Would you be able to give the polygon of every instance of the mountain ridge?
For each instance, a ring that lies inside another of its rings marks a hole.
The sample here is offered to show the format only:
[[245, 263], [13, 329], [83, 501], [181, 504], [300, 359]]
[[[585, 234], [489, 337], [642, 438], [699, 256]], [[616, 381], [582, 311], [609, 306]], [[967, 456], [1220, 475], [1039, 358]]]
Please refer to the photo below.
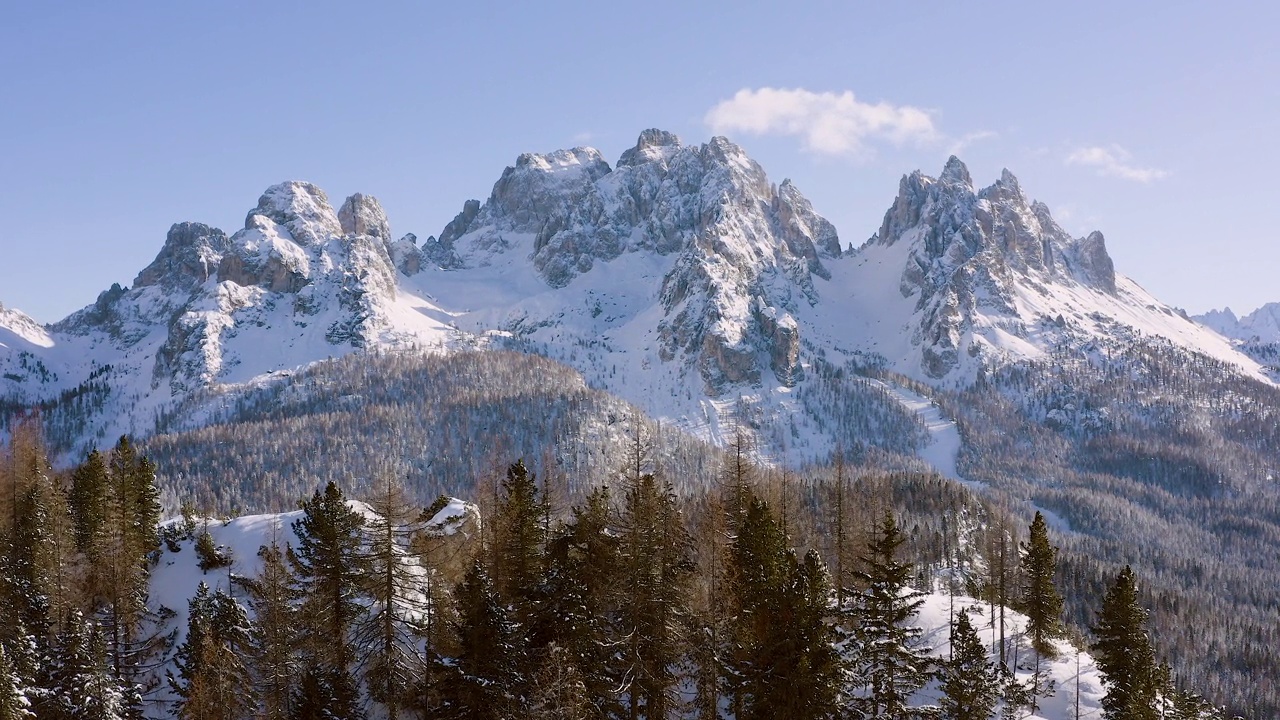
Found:
[[521, 155], [500, 176], [486, 201], [469, 200], [442, 232], [420, 244], [412, 233], [393, 240], [390, 222], [375, 197], [354, 193], [335, 210], [323, 189], [295, 180], [268, 187], [235, 234], [192, 221], [174, 224], [157, 256], [128, 288], [110, 287], [93, 304], [45, 328], [9, 310], [0, 319], [0, 397], [29, 404], [99, 383], [128, 411], [97, 423], [89, 435], [147, 434], [153, 418], [192, 394], [219, 392], [334, 356], [382, 346], [438, 351], [493, 345], [536, 351], [575, 367], [595, 384], [704, 439], [723, 444], [745, 403], [760, 425], [790, 426], [797, 458], [821, 458], [842, 441], [823, 433], [824, 420], [806, 401], [806, 374], [825, 364], [882, 367], [938, 387], [963, 387], [1000, 364], [1044, 357], [1053, 347], [1152, 334], [1233, 364], [1254, 378], [1265, 378], [1265, 367], [1116, 273], [1101, 232], [1073, 239], [1054, 222], [1047, 205], [1029, 200], [1012, 172], [977, 190], [964, 163], [952, 155], [936, 179], [918, 171], [905, 175], [879, 229], [860, 248], [843, 251], [839, 235], [788, 179], [776, 184], [742, 149], [723, 137], [688, 146], [671, 133], [649, 129], [611, 166], [591, 147]]

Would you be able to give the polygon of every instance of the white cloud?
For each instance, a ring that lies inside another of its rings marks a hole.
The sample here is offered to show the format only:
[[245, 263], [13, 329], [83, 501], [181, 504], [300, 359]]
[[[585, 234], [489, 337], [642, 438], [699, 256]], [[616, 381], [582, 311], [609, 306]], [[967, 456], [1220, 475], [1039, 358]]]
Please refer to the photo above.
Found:
[[978, 142], [998, 138], [999, 134], [993, 131], [979, 131], [977, 132], [969, 133], [954, 141], [948, 150], [948, 154], [959, 156], [967, 149]]
[[1106, 147], [1095, 146], [1078, 148], [1066, 157], [1065, 162], [1070, 165], [1079, 165], [1096, 168], [1099, 174], [1144, 183], [1164, 178], [1168, 175], [1166, 171], [1154, 168], [1144, 168], [1131, 164], [1131, 154], [1123, 148], [1117, 145]]
[[884, 139], [896, 143], [932, 141], [939, 136], [928, 112], [911, 106], [895, 106], [884, 102], [873, 104], [858, 101], [851, 91], [818, 93], [803, 89], [741, 89], [730, 99], [720, 102], [707, 113], [703, 121], [716, 133], [741, 132], [756, 134], [779, 134], [802, 137], [805, 149], [832, 155], [855, 155], [863, 152], [869, 140]]

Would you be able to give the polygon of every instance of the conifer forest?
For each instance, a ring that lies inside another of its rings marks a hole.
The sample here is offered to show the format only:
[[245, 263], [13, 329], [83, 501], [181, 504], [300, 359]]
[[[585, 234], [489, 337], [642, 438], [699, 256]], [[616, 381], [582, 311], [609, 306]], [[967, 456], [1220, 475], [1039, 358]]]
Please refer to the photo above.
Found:
[[[300, 494], [290, 512], [261, 516], [209, 509], [158, 485], [158, 466], [126, 436], [65, 470], [55, 469], [35, 423], [16, 424], [0, 473], [0, 718], [1031, 718], [1054, 699], [1064, 707], [1074, 697], [1076, 715], [1119, 719], [1231, 718], [1172, 663], [1187, 650], [1151, 623], [1152, 597], [1132, 567], [1110, 571], [1062, 548], [1051, 523], [1038, 511], [1024, 524], [1011, 510], [958, 484], [913, 468], [880, 469], [838, 453], [830, 464], [800, 472], [755, 463], [744, 440], [700, 461], [710, 475], [703, 485], [679, 482], [654, 433], [633, 417], [612, 471], [568, 481], [552, 460], [515, 458], [478, 474], [463, 492], [426, 498], [412, 471], [391, 463], [367, 465], [358, 489], [331, 481]], [[1101, 707], [1082, 715], [1078, 672], [1075, 688], [1054, 683], [1048, 665], [1070, 655], [1095, 659]], [[944, 607], [945, 648], [919, 619], [923, 605]], [[264, 541], [253, 548], [233, 539], [236, 528], [258, 527]], [[186, 567], [191, 588], [159, 587], [160, 580]]]

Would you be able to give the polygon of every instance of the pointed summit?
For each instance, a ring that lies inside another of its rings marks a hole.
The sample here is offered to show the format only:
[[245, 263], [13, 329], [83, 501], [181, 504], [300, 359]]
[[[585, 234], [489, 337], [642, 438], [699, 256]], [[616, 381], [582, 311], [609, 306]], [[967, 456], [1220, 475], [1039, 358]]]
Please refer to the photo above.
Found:
[[287, 228], [295, 241], [301, 245], [317, 245], [342, 233], [340, 222], [324, 191], [309, 182], [289, 181], [269, 187], [259, 199], [257, 207], [248, 213], [245, 228], [255, 227], [254, 216], [265, 217]]
[[222, 230], [200, 223], [184, 222], [172, 225], [161, 250], [151, 264], [138, 274], [133, 283], [135, 287], [140, 287], [161, 284], [171, 287], [188, 287], [204, 282], [215, 270], [223, 254], [232, 247], [227, 236]]
[[681, 141], [674, 133], [652, 128], [642, 131], [635, 146], [622, 154], [617, 163], [617, 167], [628, 167], [648, 162], [669, 160], [672, 155], [682, 147]]
[[338, 213], [338, 217], [343, 233], [349, 235], [361, 235], [375, 237], [389, 243], [392, 239], [388, 220], [384, 210], [376, 198], [359, 193], [356, 193], [346, 199]]
[[945, 184], [958, 184], [969, 188], [973, 187], [972, 180], [966, 165], [956, 156], [952, 154], [949, 158], [938, 180]]

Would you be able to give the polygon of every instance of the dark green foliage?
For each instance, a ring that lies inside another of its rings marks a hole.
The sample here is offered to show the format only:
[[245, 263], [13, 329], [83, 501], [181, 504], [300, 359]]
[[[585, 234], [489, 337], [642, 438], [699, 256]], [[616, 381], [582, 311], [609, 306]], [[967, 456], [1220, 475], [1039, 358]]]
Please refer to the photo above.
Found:
[[547, 669], [543, 680], [553, 686], [543, 689], [556, 691], [545, 703], [569, 703], [573, 683], [580, 683], [593, 716], [617, 716], [621, 711], [618, 689], [625, 682], [614, 641], [620, 603], [630, 599], [621, 586], [620, 541], [613, 529], [614, 514], [607, 489], [599, 488], [588, 497], [583, 505], [573, 509], [572, 521], [549, 543], [546, 575], [544, 579], [532, 635], [532, 644], [544, 658]]
[[1157, 716], [1155, 708], [1157, 685], [1154, 653], [1146, 630], [1147, 612], [1140, 603], [1134, 572], [1126, 565], [1104, 599], [1093, 630], [1097, 639], [1092, 646], [1098, 666], [1108, 691], [1102, 702], [1107, 720], [1154, 720]]
[[855, 655], [855, 676], [862, 689], [855, 703], [865, 716], [904, 718], [917, 716], [919, 712], [909, 706], [910, 695], [926, 683], [931, 662], [920, 642], [921, 630], [910, 623], [923, 603], [922, 593], [912, 590], [909, 585], [915, 574], [913, 564], [897, 559], [898, 550], [906, 540], [892, 514], [886, 514], [861, 561], [866, 569], [855, 574], [865, 588], [857, 599], [855, 636], [858, 646]]
[[629, 479], [618, 520], [620, 579], [624, 593], [619, 603], [616, 636], [626, 642], [621, 667], [622, 677], [631, 681], [628, 696], [632, 717], [665, 718], [674, 706], [675, 668], [684, 652], [678, 630], [684, 622], [688, 611], [688, 584], [691, 571], [690, 541], [673, 489], [650, 474], [642, 474]]
[[522, 715], [520, 698], [514, 694], [518, 678], [523, 668], [517, 632], [499, 598], [496, 588], [479, 562], [473, 564], [455, 593], [459, 608], [459, 618], [456, 629], [460, 650], [453, 676], [445, 678], [438, 707], [434, 708], [433, 716], [448, 720], [501, 720]]
[[180, 676], [169, 678], [170, 686], [181, 699], [177, 717], [192, 720], [234, 719], [248, 716], [257, 708], [253, 679], [247, 662], [252, 656], [251, 628], [244, 607], [220, 590], [211, 594], [207, 585], [201, 582], [189, 603], [188, 630], [186, 638], [176, 655], [175, 663]]
[[303, 516], [292, 525], [298, 540], [298, 548], [288, 548], [287, 555], [296, 577], [298, 595], [303, 598], [301, 611], [303, 642], [305, 652], [324, 668], [342, 674], [347, 672], [354, 658], [349, 631], [366, 609], [359, 599], [360, 589], [366, 576], [363, 548], [364, 518], [349, 507], [342, 493], [334, 483], [329, 483], [323, 491], [317, 490], [312, 497], [302, 503]]
[[17, 670], [6, 653], [4, 647], [0, 644], [0, 720], [34, 720], [35, 716], [31, 709], [27, 682], [19, 676]]
[[93, 450], [82, 465], [76, 468], [72, 475], [72, 485], [69, 504], [73, 521], [76, 546], [78, 550], [92, 556], [98, 549], [106, 519], [109, 483], [106, 460], [99, 451]]
[[994, 664], [988, 661], [986, 647], [981, 643], [966, 611], [961, 611], [956, 618], [951, 635], [952, 658], [941, 667], [941, 689], [943, 694], [940, 705], [943, 720], [989, 720], [994, 710], [1000, 690], [999, 677]]
[[507, 469], [502, 485], [502, 495], [496, 508], [492, 541], [492, 572], [493, 580], [503, 600], [513, 611], [513, 619], [528, 628], [534, 612], [535, 600], [544, 567], [544, 552], [547, 530], [546, 525], [547, 508], [538, 488], [535, 477], [521, 461], [517, 461]]
[[119, 684], [113, 677], [106, 660], [106, 644], [102, 633], [95, 623], [85, 621], [79, 613], [74, 613], [68, 620], [57, 640], [58, 652], [52, 674], [49, 700], [38, 708], [40, 718], [55, 720], [116, 720], [125, 716], [125, 696]]
[[365, 715], [360, 706], [358, 690], [354, 678], [345, 670], [326, 667], [311, 662], [305, 669], [293, 697], [288, 717], [292, 720], [363, 720]]
[[1053, 655], [1052, 639], [1061, 635], [1062, 629], [1061, 617], [1063, 602], [1055, 584], [1057, 548], [1050, 544], [1045, 519], [1038, 510], [1030, 527], [1028, 542], [1021, 544], [1021, 565], [1024, 582], [1018, 607], [1028, 618], [1027, 629], [1032, 645], [1039, 653], [1049, 656]]
[[780, 717], [810, 719], [835, 717], [840, 683], [839, 663], [833, 645], [835, 638], [826, 622], [829, 612], [829, 586], [824, 566], [813, 552], [800, 563], [767, 505], [756, 497], [749, 499], [744, 517], [732, 545], [731, 586], [738, 614], [735, 625], [735, 652], [731, 661], [730, 688], [744, 720], [763, 720]]
[[205, 528], [197, 537], [195, 543], [195, 551], [198, 558], [198, 565], [201, 570], [207, 573], [208, 571], [229, 566], [232, 562], [229, 554], [218, 548], [207, 528]]

